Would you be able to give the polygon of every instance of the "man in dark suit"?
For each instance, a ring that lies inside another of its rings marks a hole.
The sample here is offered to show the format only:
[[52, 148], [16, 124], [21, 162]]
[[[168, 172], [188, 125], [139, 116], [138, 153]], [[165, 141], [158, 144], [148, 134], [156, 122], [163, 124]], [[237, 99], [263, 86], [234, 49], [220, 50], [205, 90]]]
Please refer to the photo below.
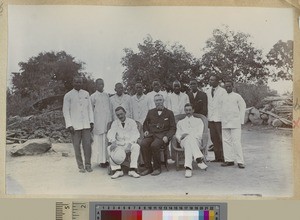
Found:
[[201, 115], [207, 116], [207, 97], [206, 93], [203, 92], [198, 89], [198, 81], [197, 83], [196, 79], [192, 79], [191, 78], [189, 86], [190, 85], [191, 92], [188, 93], [188, 96], [191, 103], [194, 109], [194, 112], [198, 114], [203, 114]]
[[[154, 100], [156, 108], [149, 110], [143, 125], [144, 134], [144, 138], [141, 143], [141, 150], [142, 154], [145, 164], [146, 170], [141, 173], [142, 176], [150, 174], [155, 176], [161, 174], [160, 148], [162, 146], [167, 147], [169, 143], [176, 131], [176, 127], [175, 120], [173, 112], [164, 107], [164, 99], [161, 94], [157, 94], [154, 96]], [[153, 167], [151, 163], [153, 157]]]

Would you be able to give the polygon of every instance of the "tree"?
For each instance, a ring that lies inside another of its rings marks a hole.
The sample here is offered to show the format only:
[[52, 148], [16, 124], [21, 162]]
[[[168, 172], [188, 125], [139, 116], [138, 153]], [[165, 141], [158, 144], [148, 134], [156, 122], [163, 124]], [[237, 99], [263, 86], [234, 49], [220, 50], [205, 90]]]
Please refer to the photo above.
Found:
[[286, 42], [279, 40], [272, 48], [267, 55], [267, 59], [266, 64], [269, 67], [270, 71], [270, 77], [271, 75], [273, 81], [278, 81], [279, 79], [288, 80], [292, 80], [293, 60], [293, 41], [289, 40]]
[[206, 82], [211, 74], [218, 74], [222, 80], [227, 78], [239, 82], [256, 83], [259, 78], [265, 82], [266, 82], [267, 72], [263, 64], [262, 51], [254, 47], [252, 42], [250, 42], [250, 35], [242, 32], [236, 32], [229, 30], [229, 26], [223, 26], [223, 28], [215, 29], [213, 32], [213, 36], [207, 40], [205, 48], [203, 49], [204, 53], [200, 62], [200, 71], [206, 81]]
[[154, 41], [150, 35], [148, 35], [141, 44], [138, 44], [138, 52], [134, 52], [132, 49], [126, 48], [124, 49], [125, 55], [120, 62], [125, 68], [122, 78], [127, 90], [134, 90], [134, 84], [138, 81], [142, 82], [147, 92], [151, 91], [151, 84], [154, 79], [158, 78], [165, 89], [169, 90], [173, 81], [177, 79], [184, 85], [188, 83], [190, 77], [196, 76], [198, 69], [197, 65], [198, 61], [189, 53], [185, 49], [182, 45], [176, 43], [170, 46], [159, 40]]
[[64, 51], [58, 52], [46, 52], [40, 53], [36, 56], [32, 57], [26, 62], [19, 62], [20, 72], [12, 72], [12, 86], [11, 90], [7, 91], [8, 102], [8, 110], [7, 115], [24, 114], [28, 114], [32, 111], [30, 109], [32, 104], [44, 98], [57, 95], [61, 95], [72, 89], [72, 82], [75, 75], [84, 77], [84, 87], [91, 92], [94, 88], [94, 82], [89, 73], [83, 72], [84, 67], [84, 63], [80, 61], [76, 61], [74, 57]]

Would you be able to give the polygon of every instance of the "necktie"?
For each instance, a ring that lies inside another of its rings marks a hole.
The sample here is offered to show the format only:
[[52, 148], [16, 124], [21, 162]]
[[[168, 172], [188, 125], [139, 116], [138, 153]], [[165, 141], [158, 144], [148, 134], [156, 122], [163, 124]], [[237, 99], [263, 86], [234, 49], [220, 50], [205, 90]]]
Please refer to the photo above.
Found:
[[124, 129], [125, 123], [125, 122], [120, 123], [122, 124], [122, 125]]
[[211, 93], [213, 98], [214, 96], [215, 88], [212, 88], [212, 92]]

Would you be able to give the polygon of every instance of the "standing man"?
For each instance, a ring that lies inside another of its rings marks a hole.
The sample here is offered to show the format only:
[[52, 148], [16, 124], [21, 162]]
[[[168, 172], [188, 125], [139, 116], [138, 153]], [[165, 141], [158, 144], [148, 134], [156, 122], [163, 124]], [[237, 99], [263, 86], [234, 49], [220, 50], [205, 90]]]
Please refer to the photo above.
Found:
[[211, 161], [212, 162], [224, 162], [223, 150], [222, 141], [222, 137], [221, 116], [221, 112], [223, 97], [226, 93], [225, 89], [219, 86], [219, 77], [216, 75], [212, 75], [209, 80], [209, 83], [211, 87], [206, 92], [208, 100], [208, 117], [210, 133], [211, 139], [213, 143], [214, 147], [215, 160]]
[[184, 114], [184, 108], [185, 104], [190, 103], [190, 102], [189, 98], [187, 94], [181, 92], [181, 85], [179, 81], [177, 80], [173, 82], [173, 93], [170, 94], [166, 106], [173, 112], [175, 116], [180, 114]]
[[198, 89], [198, 82], [195, 80], [197, 79], [191, 79], [189, 84], [190, 86], [191, 92], [188, 93], [188, 95], [190, 102], [192, 105], [194, 109], [194, 112], [198, 114], [201, 114], [207, 117], [207, 97], [206, 93]]
[[[124, 89], [122, 83], [117, 83], [116, 82], [115, 87], [116, 94], [111, 97], [110, 98], [111, 103], [112, 107], [112, 109], [116, 109], [117, 107], [121, 106], [125, 109], [126, 113], [126, 117], [132, 118], [131, 113], [130, 100], [130, 96], [126, 94], [124, 94]], [[117, 119], [115, 112], [113, 112], [113, 120]]]
[[185, 176], [188, 178], [192, 176], [192, 163], [194, 158], [198, 165], [199, 169], [206, 169], [207, 165], [203, 161], [204, 157], [200, 149], [202, 137], [204, 126], [203, 122], [200, 118], [196, 118], [193, 116], [194, 110], [191, 104], [187, 103], [184, 108], [186, 115], [186, 117], [177, 123], [176, 138], [182, 148], [184, 148], [185, 160], [185, 169], [186, 167]]
[[243, 98], [238, 94], [232, 91], [233, 89], [233, 82], [228, 80], [225, 84], [225, 88], [227, 92], [223, 97], [222, 112], [221, 114], [222, 118], [222, 126], [223, 144], [224, 156], [225, 162], [220, 165], [223, 166], [233, 166], [236, 158], [239, 168], [245, 168], [243, 155], [241, 143], [241, 124], [244, 124], [245, 111], [246, 109], [246, 104]]
[[168, 95], [167, 92], [161, 90], [161, 85], [159, 80], [158, 79], [154, 79], [156, 80], [153, 80], [152, 85], [153, 91], [149, 92], [147, 95], [148, 101], [148, 105], [149, 109], [152, 109], [156, 107], [155, 104], [154, 100], [154, 96], [157, 94], [161, 94], [163, 96], [164, 100], [166, 100]]
[[[77, 164], [80, 172], [84, 173], [85, 171], [92, 172], [91, 163], [91, 132], [94, 126], [94, 119], [92, 107], [89, 95], [87, 91], [81, 89], [83, 84], [83, 78], [79, 77], [75, 77], [73, 81], [73, 89], [67, 93], [64, 97], [63, 108], [63, 114], [65, 119], [66, 127], [71, 133], [73, 145], [75, 153]], [[81, 154], [81, 150], [80, 145], [82, 143], [85, 161], [85, 166], [84, 166]]]
[[149, 109], [148, 104], [148, 100], [147, 96], [143, 94], [143, 88], [142, 83], [138, 82], [135, 85], [136, 94], [135, 95], [131, 97], [131, 105], [132, 111], [131, 109], [133, 119], [139, 122], [143, 125], [145, 119], [147, 115]]
[[[161, 169], [160, 150], [161, 146], [167, 147], [174, 134], [175, 134], [176, 128], [175, 120], [173, 112], [164, 107], [164, 97], [160, 94], [154, 95], [154, 100], [156, 108], [149, 110], [143, 125], [144, 134], [145, 138], [141, 142], [142, 151], [142, 155], [146, 166], [146, 170], [141, 173], [141, 175], [147, 175], [151, 173], [151, 175], [158, 175], [161, 173]], [[153, 167], [151, 163], [153, 157]]]
[[[107, 134], [108, 141], [112, 143], [108, 148], [108, 155], [117, 148], [121, 148], [125, 151], [130, 151], [131, 153], [130, 158], [131, 156], [130, 169], [128, 175], [137, 178], [141, 176], [136, 173], [137, 167], [137, 163], [140, 151], [140, 146], [136, 142], [140, 135], [139, 131], [138, 131], [136, 122], [132, 119], [126, 117], [126, 113], [125, 109], [121, 106], [120, 106], [115, 109], [116, 116], [117, 114], [117, 119], [112, 122], [111, 128]], [[110, 165], [113, 171], [117, 171], [110, 178], [114, 179], [118, 178], [124, 175], [123, 171], [121, 170], [121, 166], [115, 163], [110, 156]]]
[[107, 162], [107, 141], [106, 137], [107, 129], [107, 125], [111, 120], [112, 122], [112, 113], [109, 95], [103, 91], [104, 87], [104, 83], [103, 79], [97, 79], [96, 82], [96, 92], [91, 95], [91, 101], [93, 109], [95, 126], [93, 132], [94, 136], [93, 151], [93, 155], [95, 155], [95, 159], [99, 165], [103, 168], [107, 167], [108, 163]]

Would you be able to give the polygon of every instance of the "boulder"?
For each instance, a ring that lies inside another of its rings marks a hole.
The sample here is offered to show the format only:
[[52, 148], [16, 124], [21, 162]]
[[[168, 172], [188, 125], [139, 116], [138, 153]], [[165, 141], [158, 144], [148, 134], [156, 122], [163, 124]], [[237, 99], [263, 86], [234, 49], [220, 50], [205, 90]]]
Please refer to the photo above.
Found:
[[249, 120], [250, 120], [252, 124], [256, 125], [260, 125], [264, 122], [263, 121], [260, 116], [260, 111], [258, 109], [254, 108], [252, 108], [249, 115]]
[[279, 119], [274, 119], [272, 122], [272, 126], [276, 127], [280, 127], [283, 126], [283, 122]]
[[41, 139], [31, 139], [20, 145], [13, 148], [10, 152], [12, 156], [34, 155], [42, 154], [50, 150], [51, 148], [51, 142], [49, 138], [45, 138]]

